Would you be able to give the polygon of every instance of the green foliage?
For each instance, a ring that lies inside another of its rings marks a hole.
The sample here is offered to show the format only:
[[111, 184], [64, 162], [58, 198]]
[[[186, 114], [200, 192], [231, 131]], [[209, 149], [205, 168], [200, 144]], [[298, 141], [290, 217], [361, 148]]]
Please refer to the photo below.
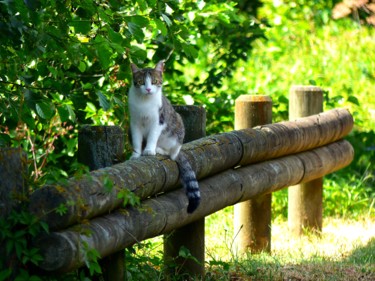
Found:
[[154, 240], [149, 240], [138, 243], [133, 246], [128, 248], [125, 250], [126, 272], [127, 280], [142, 280], [146, 281], [151, 280], [164, 280], [165, 274], [168, 273], [169, 279], [174, 281], [185, 280], [189, 277], [187, 273], [182, 272], [183, 268], [182, 267], [185, 261], [191, 260], [198, 263], [198, 261], [190, 252], [186, 247], [182, 246], [179, 250], [178, 256], [175, 258], [167, 261], [163, 259], [162, 242], [159, 240], [152, 239]]
[[163, 264], [163, 255], [160, 249], [156, 251], [155, 249], [160, 246], [160, 243], [151, 243], [149, 240], [144, 242], [138, 243], [133, 246], [126, 249], [125, 251], [126, 273], [126, 277], [128, 281], [149, 280], [163, 280], [163, 273], [160, 269]]
[[[374, 177], [373, 170], [372, 172], [369, 167], [362, 176], [358, 174], [350, 174], [345, 176], [345, 171], [331, 175], [324, 186], [324, 216], [333, 216], [357, 218], [365, 215], [371, 218], [375, 213], [375, 191], [373, 187]], [[345, 169], [347, 173], [349, 169]]]
[[140, 203], [140, 198], [137, 196], [131, 191], [127, 189], [123, 189], [118, 192], [117, 198], [122, 199], [122, 202], [123, 206], [138, 206]]
[[13, 210], [7, 217], [0, 218], [0, 280], [23, 280], [38, 281], [43, 279], [34, 274], [30, 273], [30, 268], [38, 264], [42, 261], [42, 257], [40, 254], [38, 249], [32, 246], [32, 239], [35, 238], [42, 233], [48, 232], [48, 226], [26, 211], [17, 211]]
[[[181, 1], [127, 0], [87, 1], [14, 0], [0, 2], [0, 146], [21, 146], [28, 153], [32, 189], [46, 183], [56, 182], [75, 174], [81, 175], [83, 170], [76, 162], [77, 134], [80, 125], [85, 124], [127, 126], [126, 94], [130, 82], [129, 61], [142, 65], [151, 65], [171, 54], [166, 64], [164, 93], [175, 103], [202, 104], [207, 110], [207, 134], [233, 130], [233, 113], [235, 99], [242, 94], [268, 94], [274, 101], [274, 122], [288, 119], [288, 91], [292, 84], [313, 84], [325, 88], [325, 109], [348, 106], [355, 118], [355, 131], [348, 137], [355, 148], [355, 159], [350, 167], [327, 178], [325, 182], [325, 215], [359, 216], [365, 212], [370, 216], [374, 214], [374, 168], [372, 164], [375, 157], [375, 98], [371, 91], [375, 79], [374, 54], [367, 51], [374, 48], [374, 29], [359, 26], [349, 20], [331, 21], [331, 8], [337, 1], [306, 0], [290, 1], [263, 1], [263, 7], [256, 11], [260, 1]], [[8, 255], [2, 255], [1, 266], [14, 262], [21, 265], [15, 274], [22, 280], [41, 280], [28, 271], [30, 265], [40, 262], [40, 255], [29, 243], [33, 236], [46, 230], [44, 225], [21, 211], [12, 215], [10, 220], [0, 222], [1, 245], [6, 245], [4, 251], [11, 253], [11, 259], [3, 260]], [[128, 258], [127, 269], [129, 280], [160, 280], [160, 271], [147, 272], [146, 268], [158, 267], [162, 262], [156, 257], [135, 254]], [[275, 216], [286, 217], [286, 191], [275, 193], [273, 200]], [[100, 273], [97, 253], [86, 248], [90, 275]], [[118, 196], [126, 204], [137, 205], [140, 200], [128, 191], [120, 191]], [[87, 280], [83, 271], [62, 276], [61, 280]], [[0, 267], [0, 280], [8, 278], [11, 273], [8, 267]], [[105, 188], [111, 192], [114, 183], [104, 177]], [[57, 211], [63, 215], [67, 206], [60, 205]], [[189, 259], [189, 253], [182, 249], [181, 256]], [[226, 264], [217, 264], [227, 271]], [[145, 252], [151, 246], [145, 244]], [[259, 19], [252, 18], [256, 13]]]
[[84, 252], [85, 260], [85, 264], [89, 271], [91, 277], [92, 276], [95, 274], [101, 274], [102, 272], [99, 262], [100, 256], [97, 250], [95, 249], [90, 248], [87, 242], [86, 241], [82, 241], [83, 251]]
[[[127, 120], [126, 107], [126, 94], [130, 80], [129, 61], [144, 65], [164, 59], [173, 51], [167, 63], [166, 81], [170, 83], [166, 88], [174, 102], [182, 102], [182, 95], [198, 94], [197, 102], [205, 104], [209, 98], [204, 93], [208, 91], [212, 100], [208, 105], [212, 111], [215, 107], [214, 89], [221, 85], [224, 77], [233, 75], [236, 61], [246, 59], [254, 39], [262, 35], [258, 25], [232, 2], [212, 1], [208, 2], [172, 1], [71, 1], [64, 3], [46, 0], [38, 1], [15, 0], [0, 3], [0, 10], [2, 43], [0, 47], [0, 138], [2, 145], [21, 146], [30, 153], [29, 158], [34, 163], [30, 167], [33, 180], [39, 183], [48, 182], [70, 175], [75, 171], [71, 168], [77, 145], [77, 129], [80, 124], [125, 124]], [[202, 70], [196, 71], [193, 83], [182, 76], [182, 69], [193, 63], [199, 65], [198, 56], [205, 57], [209, 51], [210, 57], [200, 64], [208, 75], [201, 75]], [[220, 100], [225, 101], [227, 96], [222, 93]], [[216, 112], [213, 118], [218, 118], [222, 112]]]

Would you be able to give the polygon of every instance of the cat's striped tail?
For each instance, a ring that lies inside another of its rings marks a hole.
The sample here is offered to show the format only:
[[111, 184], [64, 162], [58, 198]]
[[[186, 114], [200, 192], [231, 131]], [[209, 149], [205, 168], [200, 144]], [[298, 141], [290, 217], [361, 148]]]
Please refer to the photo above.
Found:
[[181, 150], [176, 160], [178, 165], [180, 174], [180, 179], [182, 184], [185, 189], [188, 199], [189, 203], [187, 209], [187, 213], [193, 213], [199, 205], [201, 197], [200, 196], [199, 186], [196, 177], [195, 173], [192, 168], [188, 160]]

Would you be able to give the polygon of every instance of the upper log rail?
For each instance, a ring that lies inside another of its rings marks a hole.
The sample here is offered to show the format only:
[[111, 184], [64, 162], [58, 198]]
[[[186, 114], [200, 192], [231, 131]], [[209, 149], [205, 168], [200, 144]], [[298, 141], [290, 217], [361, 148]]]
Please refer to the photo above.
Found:
[[254, 198], [261, 195], [276, 191], [285, 187], [318, 178], [347, 166], [352, 161], [354, 152], [350, 143], [345, 140], [340, 140], [318, 148], [247, 166], [227, 170], [200, 181], [201, 199], [201, 205], [192, 215], [186, 212], [187, 199], [184, 190], [180, 189], [164, 194], [160, 197], [144, 200], [139, 207], [135, 208], [118, 209], [109, 214], [95, 218], [85, 223], [79, 224], [65, 230], [57, 231], [40, 237], [36, 244], [40, 249], [44, 259], [39, 265], [43, 270], [58, 272], [67, 272], [82, 266], [85, 262], [85, 248], [95, 249], [102, 258], [140, 241], [163, 234], [209, 215], [225, 207]]
[[[141, 157], [140, 159], [124, 162], [111, 167], [97, 170], [78, 179], [71, 179], [60, 185], [49, 185], [35, 191], [30, 197], [30, 210], [49, 224], [51, 230], [62, 229], [84, 220], [108, 213], [121, 206], [122, 200], [118, 198], [118, 192], [125, 188], [130, 190], [142, 199], [174, 189], [178, 186], [178, 169], [176, 163], [165, 157]], [[347, 109], [335, 109], [323, 113], [295, 120], [260, 126], [253, 129], [247, 129], [229, 132], [203, 138], [184, 145], [182, 151], [187, 155], [199, 179], [201, 179], [238, 166], [242, 166], [305, 151], [335, 142], [348, 134], [353, 126], [353, 118]], [[68, 209], [64, 215], [57, 214], [56, 210], [63, 203]], [[105, 178], [113, 183], [113, 188], [109, 190], [105, 185]]]

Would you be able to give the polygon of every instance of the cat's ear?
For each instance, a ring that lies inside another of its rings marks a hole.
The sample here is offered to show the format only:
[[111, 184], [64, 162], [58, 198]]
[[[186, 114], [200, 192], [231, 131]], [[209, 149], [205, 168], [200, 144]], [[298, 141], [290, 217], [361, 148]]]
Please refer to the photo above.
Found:
[[164, 72], [164, 62], [166, 61], [162, 60], [158, 62], [154, 69], [161, 72]]
[[133, 73], [137, 73], [139, 70], [139, 68], [133, 63], [131, 63], [131, 68]]

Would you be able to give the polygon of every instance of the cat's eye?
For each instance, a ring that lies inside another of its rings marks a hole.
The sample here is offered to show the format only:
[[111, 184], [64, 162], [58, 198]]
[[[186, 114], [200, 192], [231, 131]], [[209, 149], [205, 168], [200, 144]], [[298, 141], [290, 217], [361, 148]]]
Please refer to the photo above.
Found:
[[154, 84], [158, 84], [159, 83], [157, 79], [153, 79], [152, 83]]
[[142, 79], [138, 79], [137, 81], [137, 85], [142, 85], [143, 84], [143, 80]]

